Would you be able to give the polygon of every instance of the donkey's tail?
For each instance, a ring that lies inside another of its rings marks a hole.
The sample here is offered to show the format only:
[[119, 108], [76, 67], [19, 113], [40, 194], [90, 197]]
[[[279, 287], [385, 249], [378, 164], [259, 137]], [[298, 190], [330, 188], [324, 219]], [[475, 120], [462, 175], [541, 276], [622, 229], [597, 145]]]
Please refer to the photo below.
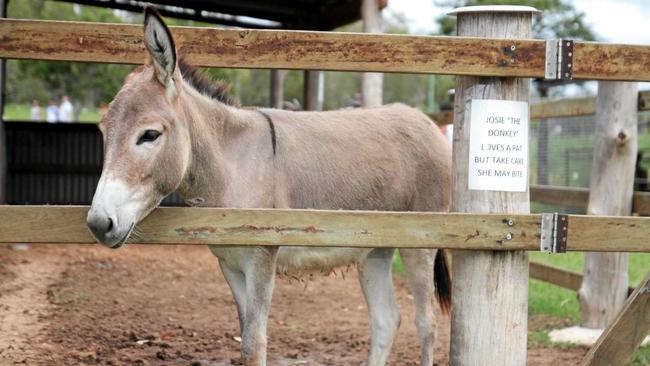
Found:
[[436, 291], [436, 295], [441, 309], [444, 314], [449, 314], [451, 307], [451, 277], [446, 253], [443, 249], [439, 249], [436, 254], [434, 266], [434, 280]]

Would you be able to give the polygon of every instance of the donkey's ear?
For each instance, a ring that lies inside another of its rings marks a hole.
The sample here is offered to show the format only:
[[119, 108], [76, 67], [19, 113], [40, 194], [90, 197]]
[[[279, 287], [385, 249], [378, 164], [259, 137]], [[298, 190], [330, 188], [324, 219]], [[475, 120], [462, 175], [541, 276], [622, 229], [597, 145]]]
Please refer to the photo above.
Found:
[[153, 62], [157, 79], [167, 88], [173, 87], [173, 81], [172, 77], [175, 70], [177, 61], [175, 45], [170, 31], [157, 11], [150, 5], [145, 8], [144, 33], [144, 42]]

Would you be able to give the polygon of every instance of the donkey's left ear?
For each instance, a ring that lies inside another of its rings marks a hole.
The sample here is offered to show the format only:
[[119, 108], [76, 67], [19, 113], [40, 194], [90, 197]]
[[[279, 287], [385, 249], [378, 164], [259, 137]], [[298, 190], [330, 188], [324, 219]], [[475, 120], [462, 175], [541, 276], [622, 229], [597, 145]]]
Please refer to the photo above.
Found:
[[157, 11], [150, 5], [145, 8], [144, 33], [144, 42], [153, 62], [156, 78], [167, 88], [173, 88], [173, 75], [176, 68], [177, 59], [175, 45], [170, 31]]

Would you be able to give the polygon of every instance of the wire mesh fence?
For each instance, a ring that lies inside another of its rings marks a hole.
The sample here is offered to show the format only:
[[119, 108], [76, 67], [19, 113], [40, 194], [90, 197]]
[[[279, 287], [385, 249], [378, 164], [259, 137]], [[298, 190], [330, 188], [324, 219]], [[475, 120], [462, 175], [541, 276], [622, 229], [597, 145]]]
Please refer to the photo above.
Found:
[[[546, 185], [589, 188], [590, 176], [593, 154], [594, 131], [595, 125], [594, 116], [581, 116], [579, 117], [555, 118], [533, 121], [529, 135], [530, 141], [530, 184], [535, 185]], [[639, 113], [638, 146], [638, 154], [640, 158], [638, 164], [636, 183], [638, 188], [647, 185], [647, 171], [650, 167], [650, 112]]]

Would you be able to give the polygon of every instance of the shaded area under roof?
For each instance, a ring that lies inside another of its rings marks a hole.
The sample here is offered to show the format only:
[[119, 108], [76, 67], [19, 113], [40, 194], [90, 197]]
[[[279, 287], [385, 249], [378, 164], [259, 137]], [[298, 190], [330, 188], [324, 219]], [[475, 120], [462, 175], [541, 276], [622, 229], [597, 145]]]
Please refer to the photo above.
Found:
[[[138, 12], [142, 12], [145, 5], [149, 3], [157, 7], [162, 15], [170, 17], [231, 26], [250, 28], [315, 30], [327, 31], [351, 23], [361, 18], [361, 6], [362, 0], [186, 0], [182, 1], [174, 0], [150, 0], [146, 1], [132, 0], [59, 0], [73, 3]], [[388, 0], [378, 0], [378, 6], [385, 7]]]

